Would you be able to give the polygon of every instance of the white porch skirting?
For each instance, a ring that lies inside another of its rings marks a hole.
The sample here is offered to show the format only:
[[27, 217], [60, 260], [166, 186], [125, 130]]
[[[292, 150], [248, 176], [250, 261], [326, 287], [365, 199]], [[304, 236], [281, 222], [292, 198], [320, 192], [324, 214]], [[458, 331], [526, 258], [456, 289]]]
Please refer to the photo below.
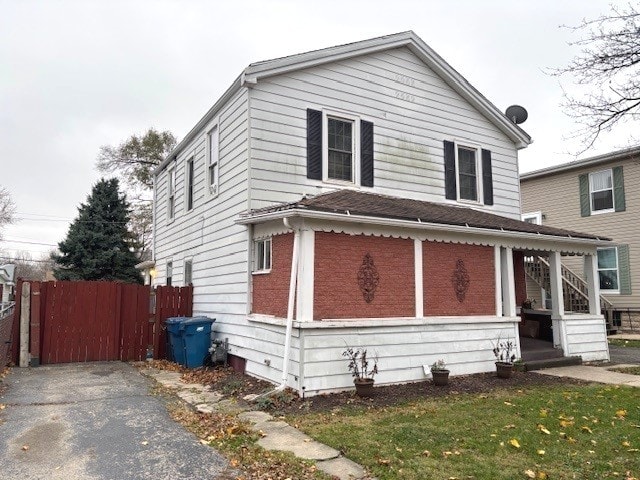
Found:
[[581, 356], [583, 361], [587, 362], [592, 361], [610, 361], [606, 329], [606, 322], [602, 315], [564, 313], [560, 318], [552, 318], [554, 330], [558, 329], [558, 335], [561, 345], [564, 350], [565, 356]]

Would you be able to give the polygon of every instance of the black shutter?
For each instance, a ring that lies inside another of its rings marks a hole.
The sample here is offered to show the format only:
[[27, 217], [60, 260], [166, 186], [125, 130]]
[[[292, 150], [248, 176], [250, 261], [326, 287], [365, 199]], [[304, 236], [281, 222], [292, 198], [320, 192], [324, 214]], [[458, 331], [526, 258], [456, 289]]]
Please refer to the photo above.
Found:
[[307, 178], [318, 180], [322, 180], [322, 112], [310, 109], [307, 109]]
[[453, 142], [444, 140], [444, 156], [445, 178], [445, 195], [446, 199], [457, 200], [456, 176], [455, 159], [455, 147]]
[[491, 151], [482, 149], [482, 173], [484, 201], [484, 205], [494, 205], [493, 196], [492, 168]]
[[373, 142], [374, 135], [373, 134], [373, 124], [374, 123], [362, 120], [360, 125], [361, 131], [360, 135], [361, 137], [361, 185], [367, 187], [374, 187], [374, 165]]

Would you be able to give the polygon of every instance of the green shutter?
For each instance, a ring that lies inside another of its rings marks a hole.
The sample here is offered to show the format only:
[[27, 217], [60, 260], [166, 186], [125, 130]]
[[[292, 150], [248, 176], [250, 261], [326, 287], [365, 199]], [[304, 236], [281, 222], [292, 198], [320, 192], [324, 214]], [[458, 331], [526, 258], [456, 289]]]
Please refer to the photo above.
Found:
[[631, 295], [631, 281], [629, 257], [629, 245], [618, 245], [617, 249], [618, 251], [618, 261], [619, 283], [619, 288], [620, 294], [625, 295]]
[[626, 207], [624, 187], [623, 166], [618, 166], [613, 168], [613, 174], [614, 196], [614, 204], [616, 212], [625, 211]]
[[589, 180], [587, 174], [583, 174], [579, 176], [579, 186], [580, 200], [581, 216], [584, 217], [590, 216], [590, 209], [589, 186]]

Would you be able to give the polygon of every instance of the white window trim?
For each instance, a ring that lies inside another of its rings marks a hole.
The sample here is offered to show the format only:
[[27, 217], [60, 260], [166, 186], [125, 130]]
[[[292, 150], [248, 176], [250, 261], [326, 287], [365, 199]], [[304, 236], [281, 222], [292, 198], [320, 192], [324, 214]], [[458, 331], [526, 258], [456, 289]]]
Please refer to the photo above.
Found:
[[[206, 145], [205, 147], [206, 153], [206, 186], [205, 188], [207, 197], [210, 199], [215, 198], [218, 196], [220, 189], [220, 183], [219, 179], [220, 173], [220, 125], [219, 120], [217, 117], [206, 131], [205, 141]], [[211, 139], [212, 135], [215, 135], [217, 148], [216, 157], [217, 163], [217, 167], [215, 170], [215, 176], [213, 184], [211, 180], [211, 166], [212, 160]]]
[[[184, 208], [186, 213], [191, 212], [195, 209], [195, 153], [189, 157], [185, 163], [184, 174]], [[193, 165], [193, 174], [192, 197], [192, 206], [193, 207], [189, 208], [189, 165], [190, 161]]]
[[[252, 274], [257, 275], [266, 274], [270, 273], [273, 265], [272, 253], [273, 251], [273, 244], [272, 237], [263, 238], [254, 240], [253, 255], [253, 269]], [[261, 268], [257, 265], [259, 256], [258, 253], [260, 247], [264, 248], [264, 244], [268, 241], [269, 243], [269, 262], [270, 268], [266, 269], [265, 268]]]
[[[322, 162], [323, 182], [337, 185], [352, 186], [360, 186], [360, 117], [356, 115], [344, 112], [332, 110], [328, 110], [322, 109]], [[328, 121], [329, 117], [341, 120], [353, 122], [353, 127], [352, 138], [353, 143], [352, 150], [353, 154], [352, 169], [353, 181], [347, 181], [328, 178]]]
[[[483, 193], [482, 170], [482, 160], [481, 162], [482, 149], [480, 145], [475, 144], [468, 142], [454, 140], [455, 167], [456, 183], [456, 192], [457, 202], [475, 205], [483, 205], [484, 191]], [[463, 148], [476, 151], [475, 160], [476, 158], [476, 184], [477, 198], [476, 200], [462, 199], [460, 196], [460, 183], [458, 149]]]
[[524, 221], [531, 218], [535, 219], [535, 224], [540, 225], [542, 225], [542, 214], [541, 210], [536, 212], [532, 212], [526, 213], [521, 214], [521, 220]]
[[[617, 281], [618, 289], [606, 289], [600, 288], [600, 292], [605, 295], [612, 294], [620, 294], [620, 280], [619, 267], [618, 246], [612, 247], [605, 247], [597, 248], [597, 251], [615, 249], [616, 267], [616, 277]], [[598, 264], [596, 267], [598, 274], [598, 283], [599, 281], [599, 272], [602, 270], [613, 270], [611, 269], [600, 269]], [[596, 254], [595, 262], [598, 263], [598, 258]]]
[[[615, 189], [613, 173], [613, 169], [605, 169], [589, 173], [589, 193], [590, 209], [591, 215], [605, 214], [615, 212]], [[604, 191], [611, 190], [612, 194], [612, 208], [598, 210], [594, 210], [593, 201], [593, 193]], [[592, 175], [605, 172], [607, 171], [610, 173], [611, 181], [611, 189], [597, 190], [592, 190]]]
[[188, 286], [190, 284], [187, 282], [186, 275], [186, 267], [187, 263], [191, 262], [191, 282], [189, 283], [193, 284], [193, 257], [185, 257], [183, 261], [183, 282], [184, 286]]
[[[171, 223], [175, 219], [177, 198], [176, 197], [177, 186], [176, 185], [177, 178], [176, 173], [176, 168], [174, 163], [167, 171], [167, 223]], [[171, 203], [173, 203], [173, 209], [172, 207]]]
[[[170, 277], [171, 279], [171, 285], [172, 287], [174, 283], [173, 278], [174, 280], [174, 267], [173, 260], [171, 259], [167, 259], [165, 265], [165, 273], [164, 284], [168, 286], [167, 282]], [[169, 266], [171, 266], [171, 276], [167, 275], [169, 274]]]

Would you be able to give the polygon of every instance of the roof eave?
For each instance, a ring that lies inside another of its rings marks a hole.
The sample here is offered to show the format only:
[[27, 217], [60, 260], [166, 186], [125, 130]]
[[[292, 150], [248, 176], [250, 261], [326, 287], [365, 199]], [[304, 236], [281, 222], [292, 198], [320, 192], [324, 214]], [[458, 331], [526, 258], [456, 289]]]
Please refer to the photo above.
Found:
[[393, 218], [361, 215], [355, 215], [294, 208], [286, 210], [248, 215], [237, 219], [235, 223], [243, 225], [255, 224], [294, 217], [345, 222], [352, 222], [362, 224], [397, 227], [418, 230], [425, 230], [441, 232], [450, 232], [518, 239], [544, 240], [568, 244], [597, 247], [610, 245], [614, 243], [609, 240], [553, 235], [506, 230], [457, 225], [435, 223]]

